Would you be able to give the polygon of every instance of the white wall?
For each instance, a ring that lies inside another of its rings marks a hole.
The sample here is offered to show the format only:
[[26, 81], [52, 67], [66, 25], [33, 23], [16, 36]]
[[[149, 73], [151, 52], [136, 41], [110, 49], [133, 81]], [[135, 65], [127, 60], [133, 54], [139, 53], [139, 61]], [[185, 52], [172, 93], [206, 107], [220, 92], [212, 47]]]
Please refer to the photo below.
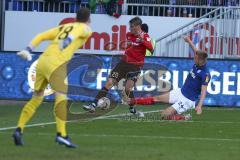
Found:
[[[38, 33], [48, 29], [54, 27], [59, 24], [59, 22], [65, 18], [71, 17], [75, 17], [75, 14], [67, 13], [55, 13], [33, 12], [28, 12], [6, 11], [5, 17], [5, 21], [4, 50], [9, 51], [18, 51], [26, 47], [33, 37]], [[156, 39], [172, 31], [193, 20], [188, 18], [163, 17], [157, 17], [141, 16], [143, 22], [149, 24], [149, 33], [151, 37]], [[116, 19], [107, 15], [102, 15], [94, 14], [90, 16], [92, 20], [91, 26], [94, 32], [101, 33], [106, 32], [109, 36], [111, 42], [112, 38], [112, 27], [115, 25], [119, 26], [126, 27], [128, 32], [128, 21], [134, 16], [122, 16], [118, 19]], [[103, 40], [101, 40], [101, 45], [100, 49], [94, 49], [92, 42], [91, 49], [80, 50], [77, 52], [94, 53], [108, 53], [103, 50]], [[34, 51], [43, 51], [47, 44], [48, 43], [43, 43]], [[116, 32], [118, 34], [118, 38], [120, 38], [120, 33]], [[117, 49], [115, 52], [116, 53], [120, 52]]]

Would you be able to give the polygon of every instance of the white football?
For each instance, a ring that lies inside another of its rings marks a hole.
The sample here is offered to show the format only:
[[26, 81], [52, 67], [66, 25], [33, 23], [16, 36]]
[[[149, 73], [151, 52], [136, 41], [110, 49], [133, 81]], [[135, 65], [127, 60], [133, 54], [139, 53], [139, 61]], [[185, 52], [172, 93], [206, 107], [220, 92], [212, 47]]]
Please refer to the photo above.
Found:
[[105, 110], [110, 108], [110, 99], [106, 97], [103, 97], [99, 99], [97, 105], [97, 107], [101, 108], [101, 109]]

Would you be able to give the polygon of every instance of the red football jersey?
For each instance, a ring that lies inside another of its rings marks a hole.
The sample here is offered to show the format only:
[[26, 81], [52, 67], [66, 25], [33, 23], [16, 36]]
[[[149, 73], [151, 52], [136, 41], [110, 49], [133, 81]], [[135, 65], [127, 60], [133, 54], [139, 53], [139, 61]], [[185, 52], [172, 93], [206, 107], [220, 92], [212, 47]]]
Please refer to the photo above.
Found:
[[152, 45], [151, 40], [148, 34], [144, 32], [142, 32], [138, 35], [137, 36], [129, 32], [128, 32], [126, 36], [129, 46], [125, 51], [125, 55], [123, 58], [123, 59], [125, 62], [132, 63], [139, 66], [143, 66], [145, 57], [146, 49], [150, 50], [151, 51], [153, 50], [153, 46]]

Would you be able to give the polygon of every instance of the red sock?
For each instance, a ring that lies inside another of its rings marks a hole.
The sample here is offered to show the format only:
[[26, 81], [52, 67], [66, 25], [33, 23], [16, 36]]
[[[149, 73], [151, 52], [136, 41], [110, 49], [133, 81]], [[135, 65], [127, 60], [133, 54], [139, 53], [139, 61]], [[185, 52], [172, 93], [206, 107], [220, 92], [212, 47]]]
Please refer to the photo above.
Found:
[[177, 120], [175, 121], [181, 120], [185, 120], [185, 116], [181, 115], [171, 115], [173, 116], [168, 116], [165, 118], [163, 119], [168, 120]]
[[139, 97], [131, 99], [130, 104], [134, 104], [133, 105], [135, 104], [148, 105], [154, 104], [154, 100], [153, 97]]

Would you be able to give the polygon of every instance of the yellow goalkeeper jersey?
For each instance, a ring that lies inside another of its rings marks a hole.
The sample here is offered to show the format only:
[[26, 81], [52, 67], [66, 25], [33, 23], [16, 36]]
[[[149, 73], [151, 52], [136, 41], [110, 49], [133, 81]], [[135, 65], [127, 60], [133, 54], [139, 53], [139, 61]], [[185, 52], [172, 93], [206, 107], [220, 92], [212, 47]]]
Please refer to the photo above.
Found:
[[[74, 22], [76, 23], [71, 23], [67, 24], [51, 29], [36, 36], [31, 42], [31, 46], [36, 47], [41, 41], [52, 40], [48, 46], [41, 56], [39, 57], [38, 62], [36, 69], [36, 80], [33, 88], [37, 91], [40, 91], [45, 89], [49, 82], [54, 90], [59, 89], [57, 90], [66, 93], [67, 91], [67, 70], [66, 65], [73, 55], [76, 50], [83, 46], [83, 45], [91, 35], [92, 32], [89, 26], [83, 23]], [[66, 85], [62, 84], [63, 80], [66, 80]]]
[[48, 56], [53, 57], [53, 56], [59, 59], [64, 62], [65, 62], [71, 59], [73, 55], [76, 50], [83, 46], [83, 45], [91, 35], [93, 33], [92, 32], [89, 26], [83, 23], [75, 22], [76, 23], [71, 23], [59, 26], [42, 33], [38, 34], [31, 42], [32, 47], [36, 47], [41, 41], [50, 40], [51, 40], [51, 42], [41, 56]]

